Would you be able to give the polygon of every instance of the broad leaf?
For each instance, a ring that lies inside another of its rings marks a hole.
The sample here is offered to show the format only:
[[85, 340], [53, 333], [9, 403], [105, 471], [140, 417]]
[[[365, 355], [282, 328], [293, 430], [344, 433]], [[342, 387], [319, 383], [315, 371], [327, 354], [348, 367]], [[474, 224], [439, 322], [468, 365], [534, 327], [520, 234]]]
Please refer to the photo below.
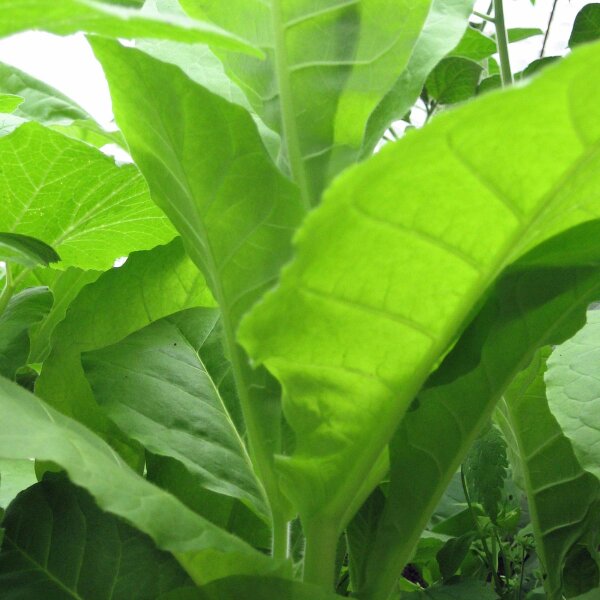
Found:
[[[496, 284], [484, 306], [421, 392], [404, 418], [391, 444], [391, 479], [387, 507], [381, 519], [377, 540], [372, 547], [368, 574], [370, 580], [363, 590], [378, 590], [382, 598], [394, 583], [393, 574], [406, 563], [438, 502], [477, 435], [489, 420], [496, 403], [520, 370], [527, 367], [538, 347], [559, 343], [572, 336], [582, 324], [588, 303], [600, 297], [600, 221], [594, 221], [577, 227], [546, 242], [512, 266]], [[406, 477], [407, 472], [418, 473], [420, 477]]]
[[[219, 316], [217, 309], [195, 309], [154, 323], [116, 344], [82, 356], [83, 367], [96, 399], [110, 419], [123, 431], [156, 455], [173, 457], [196, 475], [196, 484], [218, 493], [243, 500], [258, 513], [268, 519], [268, 513], [243, 442], [231, 420], [217, 386], [199, 354], [218, 322]], [[186, 335], [188, 328], [192, 329], [197, 339]]]
[[448, 57], [439, 63], [427, 79], [426, 88], [429, 96], [441, 104], [452, 104], [464, 101], [474, 96], [477, 88], [482, 70], [482, 66], [471, 60], [460, 57]]
[[544, 379], [549, 348], [538, 354], [530, 366], [517, 377], [506, 392], [500, 407], [498, 418], [520, 460], [536, 543], [536, 552], [541, 562], [544, 573], [544, 586], [548, 600], [560, 600], [563, 596], [563, 571], [569, 551], [589, 533], [597, 512], [600, 508], [600, 483], [594, 476], [582, 469], [573, 452], [572, 447], [548, 408]]
[[62, 259], [61, 265], [103, 270], [112, 266], [114, 260], [136, 250], [148, 249], [171, 240], [176, 235], [165, 217], [151, 202], [146, 184], [137, 169], [133, 165], [116, 166], [113, 160], [92, 147], [52, 131], [36, 123], [29, 123], [21, 126], [11, 134], [0, 139], [0, 161], [2, 165], [0, 176], [0, 221], [4, 230], [37, 238], [53, 247]]
[[600, 3], [590, 3], [583, 7], [577, 15], [575, 20], [569, 41], [569, 47], [573, 48], [578, 45], [591, 42], [600, 39]]
[[0, 232], [0, 260], [10, 263], [15, 263], [29, 268], [33, 268], [42, 265], [47, 266], [51, 263], [60, 261], [60, 257], [52, 247], [38, 239], [28, 236], [19, 234]]
[[73, 417], [90, 428], [111, 438], [115, 433], [97, 406], [81, 365], [81, 354], [115, 343], [152, 322], [184, 309], [199, 306], [209, 306], [213, 302], [203, 278], [185, 254], [181, 242], [178, 238], [169, 244], [150, 251], [133, 254], [123, 266], [106, 272], [94, 282], [84, 287], [68, 308], [65, 318], [55, 328], [50, 342], [52, 350], [44, 363], [41, 375], [36, 384], [36, 392], [50, 404], [63, 413]]
[[141, 600], [152, 598], [192, 582], [172, 556], [166, 552], [158, 550], [150, 538], [113, 516], [99, 510], [88, 493], [65, 480], [46, 480], [26, 490], [10, 505], [3, 522], [5, 532], [0, 559], [0, 587], [6, 600], [19, 600], [39, 598], [60, 599], [76, 598], [80, 600]]
[[0, 92], [5, 92], [16, 95], [22, 98], [14, 114], [25, 119], [37, 121], [43, 124], [54, 126], [64, 132], [71, 132], [71, 136], [88, 141], [95, 141], [94, 145], [104, 145], [110, 143], [123, 143], [118, 132], [110, 132], [106, 131], [96, 123], [91, 115], [71, 99], [52, 87], [11, 65], [0, 63]]
[[306, 206], [318, 202], [321, 192], [330, 179], [354, 160], [361, 151], [366, 124], [371, 114], [405, 69], [431, 6], [433, 0], [329, 0], [317, 3], [311, 0], [288, 2], [277, 0], [266, 2], [239, 0], [225, 4], [220, 0], [183, 0], [182, 5], [192, 16], [208, 20], [252, 42], [266, 53], [266, 62], [216, 50], [231, 77], [243, 88], [256, 111], [268, 126], [282, 135], [287, 162], [296, 182], [300, 185]]
[[405, 70], [368, 120], [361, 158], [369, 157], [392, 121], [402, 118], [419, 97], [427, 77], [437, 64], [457, 43], [464, 31], [473, 7], [473, 0], [434, 0], [424, 25]]
[[168, 39], [191, 43], [207, 43], [236, 52], [246, 52], [256, 55], [261, 54], [255, 48], [238, 37], [208, 23], [173, 17], [155, 18], [148, 18], [137, 10], [102, 3], [91, 0], [60, 0], [60, 2], [48, 2], [44, 0], [0, 0], [0, 11], [3, 17], [0, 23], [0, 38], [31, 29], [38, 29], [61, 35], [69, 35], [80, 31], [115, 38], [145, 38]]
[[454, 341], [474, 309], [505, 266], [547, 238], [600, 215], [599, 184], [600, 112], [591, 100], [596, 84], [583, 74], [600, 64], [600, 48], [591, 46], [577, 52], [526, 87], [489, 95], [456, 111], [443, 113], [424, 129], [410, 135], [338, 178], [326, 195], [323, 205], [311, 214], [296, 237], [296, 258], [283, 272], [279, 286], [258, 304], [240, 328], [240, 338], [251, 356], [277, 376], [284, 389], [284, 413], [296, 435], [295, 454], [278, 460], [283, 484], [305, 520], [325, 516], [342, 520], [349, 501], [357, 494], [425, 379]]
[[29, 459], [21, 460], [0, 459], [0, 509], [5, 509], [16, 496], [21, 491], [38, 482], [34, 470], [34, 461]]
[[249, 436], [251, 454], [270, 497], [278, 495], [276, 479], [269, 474], [272, 451], [279, 448], [280, 415], [277, 396], [279, 391], [264, 370], [250, 372], [247, 360], [235, 340], [235, 331], [242, 316], [277, 280], [280, 268], [291, 255], [291, 236], [303, 217], [297, 189], [273, 165], [262, 143], [254, 123], [246, 111], [197, 85], [175, 67], [158, 61], [136, 50], [125, 48], [116, 43], [97, 40], [92, 45], [105, 69], [111, 90], [116, 118], [127, 140], [134, 160], [146, 177], [154, 199], [170, 218], [182, 236], [189, 254], [201, 270], [221, 310], [224, 338]]
[[598, 367], [600, 358], [600, 311], [589, 311], [587, 317], [587, 324], [572, 338], [556, 348], [549, 359], [546, 380], [549, 407], [564, 433], [571, 442], [575, 453], [582, 467], [600, 479], [600, 372]]
[[30, 349], [29, 330], [33, 325], [41, 321], [48, 313], [52, 305], [52, 295], [45, 287], [28, 288], [12, 297], [4, 312], [0, 316], [0, 375], [13, 379], [18, 369], [26, 364]]
[[201, 584], [233, 574], [265, 574], [278, 569], [275, 563], [240, 540], [218, 528], [190, 510], [172, 496], [149, 483], [130, 469], [106, 443], [75, 421], [66, 417], [17, 385], [0, 378], [0, 407], [3, 417], [0, 421], [0, 456], [13, 459], [36, 458], [53, 462], [63, 467], [73, 482], [89, 491], [102, 509], [121, 517], [152, 538], [160, 548], [172, 551], [197, 583]]

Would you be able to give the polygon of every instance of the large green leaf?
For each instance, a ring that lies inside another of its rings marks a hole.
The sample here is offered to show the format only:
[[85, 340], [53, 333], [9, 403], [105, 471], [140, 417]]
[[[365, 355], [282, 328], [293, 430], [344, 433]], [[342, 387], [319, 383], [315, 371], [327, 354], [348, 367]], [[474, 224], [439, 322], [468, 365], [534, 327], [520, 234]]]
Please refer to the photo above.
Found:
[[[496, 403], [520, 370], [527, 367], [538, 347], [559, 343], [572, 336], [583, 323], [587, 305], [600, 296], [600, 221], [593, 221], [570, 230], [542, 244], [509, 269], [491, 291], [487, 302], [438, 369], [431, 377], [404, 418], [391, 444], [391, 477], [387, 506], [381, 519], [376, 542], [372, 544], [367, 584], [362, 590], [378, 600], [394, 585], [394, 575], [410, 558], [412, 552], [446, 488], [479, 432], [489, 420]], [[407, 473], [418, 473], [418, 477], [407, 477]]]
[[168, 39], [191, 43], [207, 43], [236, 52], [246, 52], [256, 55], [261, 54], [258, 50], [238, 37], [209, 23], [173, 17], [161, 17], [150, 18], [135, 10], [88, 0], [62, 0], [58, 2], [48, 2], [44, 0], [0, 0], [0, 11], [3, 17], [0, 23], [0, 38], [31, 29], [39, 29], [60, 35], [67, 35], [81, 31], [114, 38], [147, 38]]
[[180, 240], [176, 239], [168, 245], [150, 251], [133, 254], [122, 267], [108, 271], [93, 283], [84, 287], [68, 308], [65, 318], [56, 327], [50, 341], [51, 353], [46, 359], [35, 391], [50, 404], [65, 414], [73, 417], [96, 431], [105, 432], [108, 426], [95, 401], [81, 365], [81, 354], [115, 343], [152, 322], [184, 309], [199, 306], [210, 306], [213, 302], [203, 278], [185, 254]]
[[[255, 476], [243, 442], [234, 426], [218, 390], [218, 382], [213, 379], [200, 355], [202, 347], [218, 323], [219, 314], [217, 309], [194, 309], [154, 323], [116, 344], [82, 356], [83, 367], [96, 399], [113, 422], [128, 435], [138, 441], [154, 454], [177, 459], [196, 476], [196, 484], [218, 493], [241, 499], [261, 515], [268, 517], [261, 490]], [[188, 330], [193, 330], [194, 340]]]
[[518, 376], [506, 391], [498, 413], [499, 422], [507, 434], [507, 438], [513, 445], [514, 452], [519, 458], [519, 465], [524, 478], [530, 513], [536, 544], [536, 551], [544, 572], [544, 586], [548, 600], [560, 600], [563, 596], [563, 571], [568, 552], [593, 531], [591, 525], [598, 527], [597, 513], [600, 508], [600, 481], [581, 467], [568, 440], [549, 410], [544, 379], [549, 348], [538, 353], [530, 366]]
[[193, 583], [169, 553], [158, 550], [150, 538], [113, 516], [99, 510], [88, 493], [65, 480], [46, 480], [26, 490], [10, 506], [3, 522], [5, 533], [0, 556], [0, 585], [5, 600], [37, 600], [42, 597], [51, 600], [144, 600]]
[[583, 468], [600, 478], [600, 311], [589, 311], [587, 318], [587, 324], [571, 339], [557, 347], [548, 361], [548, 369], [546, 380], [549, 407], [567, 437], [571, 442], [576, 455]]
[[363, 149], [361, 154], [363, 158], [370, 155], [386, 129], [393, 120], [402, 118], [419, 97], [427, 77], [436, 65], [457, 43], [466, 28], [473, 6], [473, 0], [434, 0], [423, 28], [411, 55], [409, 62], [402, 74], [371, 116], [367, 124]]
[[34, 466], [34, 461], [28, 459], [20, 460], [0, 459], [0, 509], [5, 509], [16, 496], [20, 492], [37, 482]]
[[268, 126], [281, 134], [291, 172], [302, 190], [305, 204], [316, 203], [327, 182], [343, 168], [355, 160], [361, 150], [367, 121], [379, 103], [392, 87], [406, 67], [433, 0], [303, 0], [292, 2], [273, 0], [268, 2], [240, 0], [224, 3], [220, 0], [183, 0], [182, 5], [193, 16], [208, 20], [252, 42], [266, 53], [267, 61], [260, 61], [217, 51], [230, 75], [244, 90], [255, 109]]
[[291, 255], [291, 237], [303, 216], [297, 188], [276, 169], [265, 150], [253, 121], [245, 110], [198, 86], [175, 67], [158, 61], [137, 50], [123, 47], [113, 41], [93, 41], [94, 49], [105, 69], [111, 90], [116, 118], [127, 140], [134, 160], [146, 177], [154, 199], [170, 218], [181, 234], [189, 254], [203, 272], [221, 310], [224, 337], [248, 431], [251, 454], [271, 497], [277, 494], [275, 479], [269, 476], [272, 448], [278, 447], [280, 414], [271, 391], [264, 388], [272, 385], [265, 371], [250, 372], [247, 360], [235, 340], [235, 331], [242, 316], [278, 278], [280, 268]]
[[239, 337], [257, 363], [266, 365], [284, 386], [284, 413], [296, 435], [295, 454], [278, 460], [283, 485], [305, 519], [343, 520], [349, 500], [356, 496], [422, 384], [455, 339], [466, 320], [505, 266], [542, 240], [600, 215], [600, 152], [600, 111], [591, 100], [595, 83], [584, 75], [592, 67], [600, 67], [600, 48], [591, 45], [575, 53], [526, 87], [486, 96], [456, 111], [442, 114], [426, 128], [410, 135], [338, 178], [328, 192], [323, 204], [309, 216], [296, 238], [296, 258], [283, 272], [279, 286], [262, 300], [242, 324]]
[[29, 123], [21, 126], [8, 136], [0, 138], [0, 220], [3, 230], [35, 237], [52, 246], [61, 255], [62, 265], [103, 270], [112, 266], [114, 260], [136, 250], [148, 249], [171, 240], [175, 233], [165, 217], [151, 202], [146, 184], [137, 169], [131, 165], [118, 167], [113, 160], [92, 147], [52, 131], [36, 123]]
[[33, 325], [41, 321], [48, 313], [52, 305], [52, 295], [45, 287], [28, 288], [12, 297], [5, 310], [0, 316], [0, 375], [13, 379], [18, 369], [26, 364], [30, 349], [29, 330]]
[[0, 377], [0, 407], [3, 417], [0, 421], [0, 456], [13, 459], [36, 458], [56, 463], [64, 468], [73, 482], [89, 491], [102, 509], [121, 517], [152, 538], [160, 548], [173, 552], [195, 581], [202, 584], [233, 574], [271, 574], [280, 567], [276, 563], [238, 539], [215, 526], [192, 511], [172, 496], [151, 484], [131, 470], [106, 443], [77, 422], [63, 415], [15, 384]]

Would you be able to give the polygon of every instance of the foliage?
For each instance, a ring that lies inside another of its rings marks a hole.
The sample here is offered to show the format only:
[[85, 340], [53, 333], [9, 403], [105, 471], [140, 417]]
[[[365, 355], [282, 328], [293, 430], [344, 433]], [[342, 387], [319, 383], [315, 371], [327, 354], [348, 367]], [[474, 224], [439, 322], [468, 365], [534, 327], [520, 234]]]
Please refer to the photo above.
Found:
[[[473, 0], [234, 0], [73, 0], [49, 4], [41, 0], [1, 0], [0, 36], [35, 28], [61, 35], [84, 32], [107, 77], [118, 131], [107, 131], [66, 95], [9, 65], [0, 65], [0, 256], [4, 289], [0, 294], [0, 506], [1, 511], [0, 588], [2, 598], [208, 600], [328, 600], [347, 595], [363, 600], [593, 598], [600, 590], [600, 423], [597, 419], [600, 311], [587, 310], [600, 296], [600, 111], [596, 96], [600, 66], [596, 3], [583, 7], [573, 26], [570, 57], [543, 57], [518, 74], [510, 72], [510, 45], [545, 33], [538, 29], [505, 27], [501, 0], [492, 16], [473, 13]], [[133, 164], [118, 164], [101, 150], [110, 142], [129, 152]]]

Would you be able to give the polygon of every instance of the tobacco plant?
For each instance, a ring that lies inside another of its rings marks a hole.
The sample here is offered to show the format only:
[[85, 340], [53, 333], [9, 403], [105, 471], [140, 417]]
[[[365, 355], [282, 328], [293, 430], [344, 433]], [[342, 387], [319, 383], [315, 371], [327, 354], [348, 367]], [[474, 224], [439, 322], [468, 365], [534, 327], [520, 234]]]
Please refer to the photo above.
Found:
[[[502, 0], [495, 0], [488, 14], [473, 12], [473, 0], [59, 0], [0, 0], [0, 36], [38, 28], [61, 36], [84, 31], [109, 83], [117, 127], [108, 132], [69, 97], [9, 65], [0, 65], [0, 247], [4, 284], [0, 304], [0, 503], [3, 507], [0, 590], [1, 599], [254, 599], [327, 600], [346, 595], [366, 600], [418, 598], [594, 598], [600, 589], [599, 312], [587, 308], [600, 298], [600, 60], [598, 3], [586, 5], [575, 20], [568, 58], [544, 56], [519, 74], [510, 69], [511, 44], [544, 31], [506, 28]], [[132, 164], [119, 164], [103, 150], [109, 143], [129, 153]]]

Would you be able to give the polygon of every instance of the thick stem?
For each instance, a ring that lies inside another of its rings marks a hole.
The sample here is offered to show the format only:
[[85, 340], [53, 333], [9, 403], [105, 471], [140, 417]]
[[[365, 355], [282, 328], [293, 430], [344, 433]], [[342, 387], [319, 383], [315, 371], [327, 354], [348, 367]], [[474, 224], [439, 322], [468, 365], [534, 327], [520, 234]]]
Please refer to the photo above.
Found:
[[339, 535], [336, 525], [329, 522], [316, 521], [308, 524], [305, 528], [305, 537], [306, 541], [304, 561], [304, 581], [321, 587], [329, 591], [334, 589], [334, 575], [337, 546]]
[[513, 84], [513, 77], [510, 63], [508, 37], [505, 21], [503, 0], [494, 0], [494, 12], [495, 10], [494, 20], [496, 28], [496, 37], [498, 50], [500, 61], [500, 67], [503, 86], [507, 86]]

